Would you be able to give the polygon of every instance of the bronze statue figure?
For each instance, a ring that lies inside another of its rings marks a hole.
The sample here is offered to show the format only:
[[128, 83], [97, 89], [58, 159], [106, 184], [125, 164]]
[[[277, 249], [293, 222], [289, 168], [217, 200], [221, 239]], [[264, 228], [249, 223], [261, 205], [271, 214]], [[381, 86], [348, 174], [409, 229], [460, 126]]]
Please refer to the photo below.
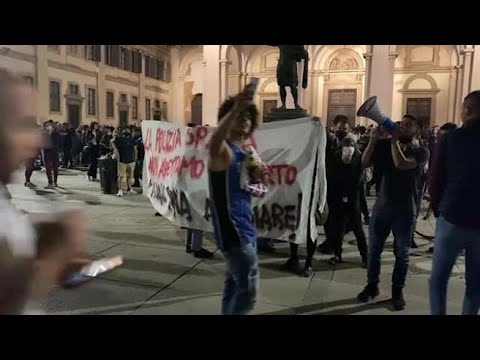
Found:
[[291, 92], [294, 102], [295, 108], [300, 109], [301, 108], [298, 103], [298, 93], [297, 89], [298, 83], [297, 62], [304, 60], [304, 66], [302, 80], [302, 88], [307, 88], [308, 82], [308, 64], [309, 58], [308, 53], [304, 47], [304, 45], [271, 45], [280, 48], [280, 56], [277, 67], [277, 82], [279, 86], [281, 102], [282, 102], [280, 109], [286, 109], [286, 86], [290, 87]]

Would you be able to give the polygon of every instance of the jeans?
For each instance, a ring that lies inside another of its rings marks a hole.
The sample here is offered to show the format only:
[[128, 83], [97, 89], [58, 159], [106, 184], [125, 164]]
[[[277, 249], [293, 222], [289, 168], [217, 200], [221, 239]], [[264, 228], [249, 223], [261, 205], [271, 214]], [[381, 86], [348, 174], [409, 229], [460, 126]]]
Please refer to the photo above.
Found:
[[256, 302], [259, 285], [259, 273], [257, 251], [255, 244], [247, 244], [240, 247], [230, 249], [224, 252], [227, 267], [222, 304], [222, 315], [244, 315], [254, 308]]
[[446, 315], [446, 308], [447, 286], [452, 269], [461, 250], [465, 248], [465, 269], [466, 291], [463, 304], [462, 315], [478, 315], [480, 306], [480, 230], [470, 229], [459, 227], [446, 221], [443, 217], [439, 217], [436, 224], [435, 243], [435, 248], [433, 253], [432, 270], [430, 281], [430, 310], [432, 315]]
[[368, 283], [374, 284], [378, 284], [381, 266], [380, 262], [386, 239], [392, 230], [394, 237], [394, 247], [395, 263], [392, 278], [392, 288], [397, 289], [402, 289], [405, 283], [409, 262], [409, 252], [416, 219], [414, 212], [406, 210], [395, 209], [388, 206], [374, 209], [371, 215], [369, 230], [368, 259]]
[[187, 234], [186, 243], [191, 246], [192, 251], [197, 251], [201, 250], [203, 241], [203, 230], [187, 229]]

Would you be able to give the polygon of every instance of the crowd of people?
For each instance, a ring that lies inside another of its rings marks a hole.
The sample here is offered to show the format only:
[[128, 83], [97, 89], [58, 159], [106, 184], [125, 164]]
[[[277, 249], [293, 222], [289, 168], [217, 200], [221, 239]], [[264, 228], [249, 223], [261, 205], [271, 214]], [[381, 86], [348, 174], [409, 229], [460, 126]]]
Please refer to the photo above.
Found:
[[71, 124], [65, 123], [61, 124], [52, 120], [48, 120], [40, 126], [46, 140], [42, 150], [27, 162], [25, 174], [25, 186], [32, 188], [37, 186], [30, 181], [34, 169], [39, 169], [43, 164], [45, 168], [48, 181], [47, 189], [54, 189], [59, 187], [58, 182], [59, 168], [72, 169], [87, 168], [87, 179], [91, 182], [99, 182], [98, 171], [100, 159], [114, 158], [118, 165], [117, 180], [118, 196], [122, 196], [126, 193], [137, 194], [133, 187], [141, 187], [140, 180], [142, 176], [142, 171], [144, 152], [141, 129], [135, 125], [115, 128], [110, 126], [99, 125], [96, 121], [88, 125], [84, 125], [75, 130]]
[[[381, 266], [381, 256], [388, 236], [393, 232], [395, 261], [391, 286], [391, 302], [395, 310], [403, 310], [406, 305], [404, 292], [409, 264], [410, 248], [415, 246], [414, 233], [422, 199], [428, 186], [431, 196], [431, 207], [439, 218], [436, 232], [432, 276], [430, 283], [430, 305], [432, 314], [446, 314], [446, 288], [451, 271], [457, 257], [463, 249], [466, 257], [466, 290], [463, 314], [478, 314], [480, 306], [480, 250], [479, 213], [474, 207], [480, 200], [480, 161], [474, 150], [480, 138], [480, 90], [466, 96], [463, 106], [461, 129], [451, 122], [440, 127], [427, 128], [413, 115], [405, 114], [390, 133], [381, 126], [358, 127], [351, 129], [347, 115], [337, 115], [327, 137], [326, 153], [327, 209], [317, 216], [317, 225], [324, 225], [326, 240], [318, 246], [318, 251], [335, 255], [328, 262], [333, 266], [342, 262], [342, 246], [344, 235], [351, 230], [355, 235], [362, 264], [367, 270], [367, 285], [357, 296], [358, 301], [366, 302], [378, 296]], [[254, 308], [260, 279], [256, 246], [257, 242], [251, 212], [251, 195], [241, 187], [239, 170], [246, 157], [244, 145], [257, 126], [258, 111], [246, 92], [225, 101], [220, 108], [218, 125], [210, 143], [209, 173], [213, 221], [217, 245], [224, 255], [227, 267], [222, 308], [222, 314], [245, 314]], [[309, 276], [312, 271], [312, 260], [317, 237], [306, 234], [307, 256], [304, 266], [299, 266], [298, 245], [291, 243], [286, 269], [302, 276]], [[268, 170], [257, 166], [257, 171], [251, 178], [252, 183], [261, 182], [268, 184]], [[376, 199], [371, 215], [368, 210], [365, 196], [370, 196], [373, 184], [376, 190]], [[272, 239], [258, 239], [260, 249], [272, 251]], [[368, 242], [361, 223], [362, 213], [365, 223], [369, 225]], [[372, 177], [366, 182], [365, 171], [371, 168]]]

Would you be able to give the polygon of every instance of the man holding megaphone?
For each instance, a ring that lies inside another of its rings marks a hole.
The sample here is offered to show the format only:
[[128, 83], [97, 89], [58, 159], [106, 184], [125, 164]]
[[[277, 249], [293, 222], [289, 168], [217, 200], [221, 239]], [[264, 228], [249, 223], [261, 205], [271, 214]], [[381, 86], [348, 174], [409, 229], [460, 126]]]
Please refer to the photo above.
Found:
[[379, 140], [380, 132], [379, 128], [372, 132], [370, 141], [362, 157], [362, 166], [366, 168], [376, 165], [381, 169], [383, 175], [380, 192], [371, 215], [369, 230], [368, 257], [368, 283], [364, 290], [357, 296], [358, 300], [365, 302], [379, 295], [379, 279], [381, 263], [381, 256], [387, 238], [392, 230], [394, 237], [394, 245], [395, 263], [392, 278], [392, 300], [395, 310], [403, 310], [406, 304], [403, 293], [409, 262], [409, 251], [415, 226], [417, 209], [418, 185], [422, 169], [429, 159], [429, 151], [420, 145], [418, 139], [422, 127], [420, 122], [412, 115], [404, 115], [401, 122], [397, 124], [380, 112], [375, 96], [366, 101], [356, 114], [374, 120], [390, 134], [391, 138]]

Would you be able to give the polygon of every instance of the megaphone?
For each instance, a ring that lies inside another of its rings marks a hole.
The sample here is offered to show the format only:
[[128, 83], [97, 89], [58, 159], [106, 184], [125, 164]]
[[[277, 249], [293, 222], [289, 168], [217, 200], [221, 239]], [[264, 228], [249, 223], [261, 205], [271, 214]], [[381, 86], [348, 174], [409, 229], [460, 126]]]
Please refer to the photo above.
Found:
[[381, 126], [383, 126], [388, 133], [392, 134], [397, 124], [390, 118], [382, 113], [378, 104], [377, 100], [377, 96], [372, 96], [361, 105], [357, 112], [357, 116], [361, 117], [365, 117], [370, 119], [374, 121]]

